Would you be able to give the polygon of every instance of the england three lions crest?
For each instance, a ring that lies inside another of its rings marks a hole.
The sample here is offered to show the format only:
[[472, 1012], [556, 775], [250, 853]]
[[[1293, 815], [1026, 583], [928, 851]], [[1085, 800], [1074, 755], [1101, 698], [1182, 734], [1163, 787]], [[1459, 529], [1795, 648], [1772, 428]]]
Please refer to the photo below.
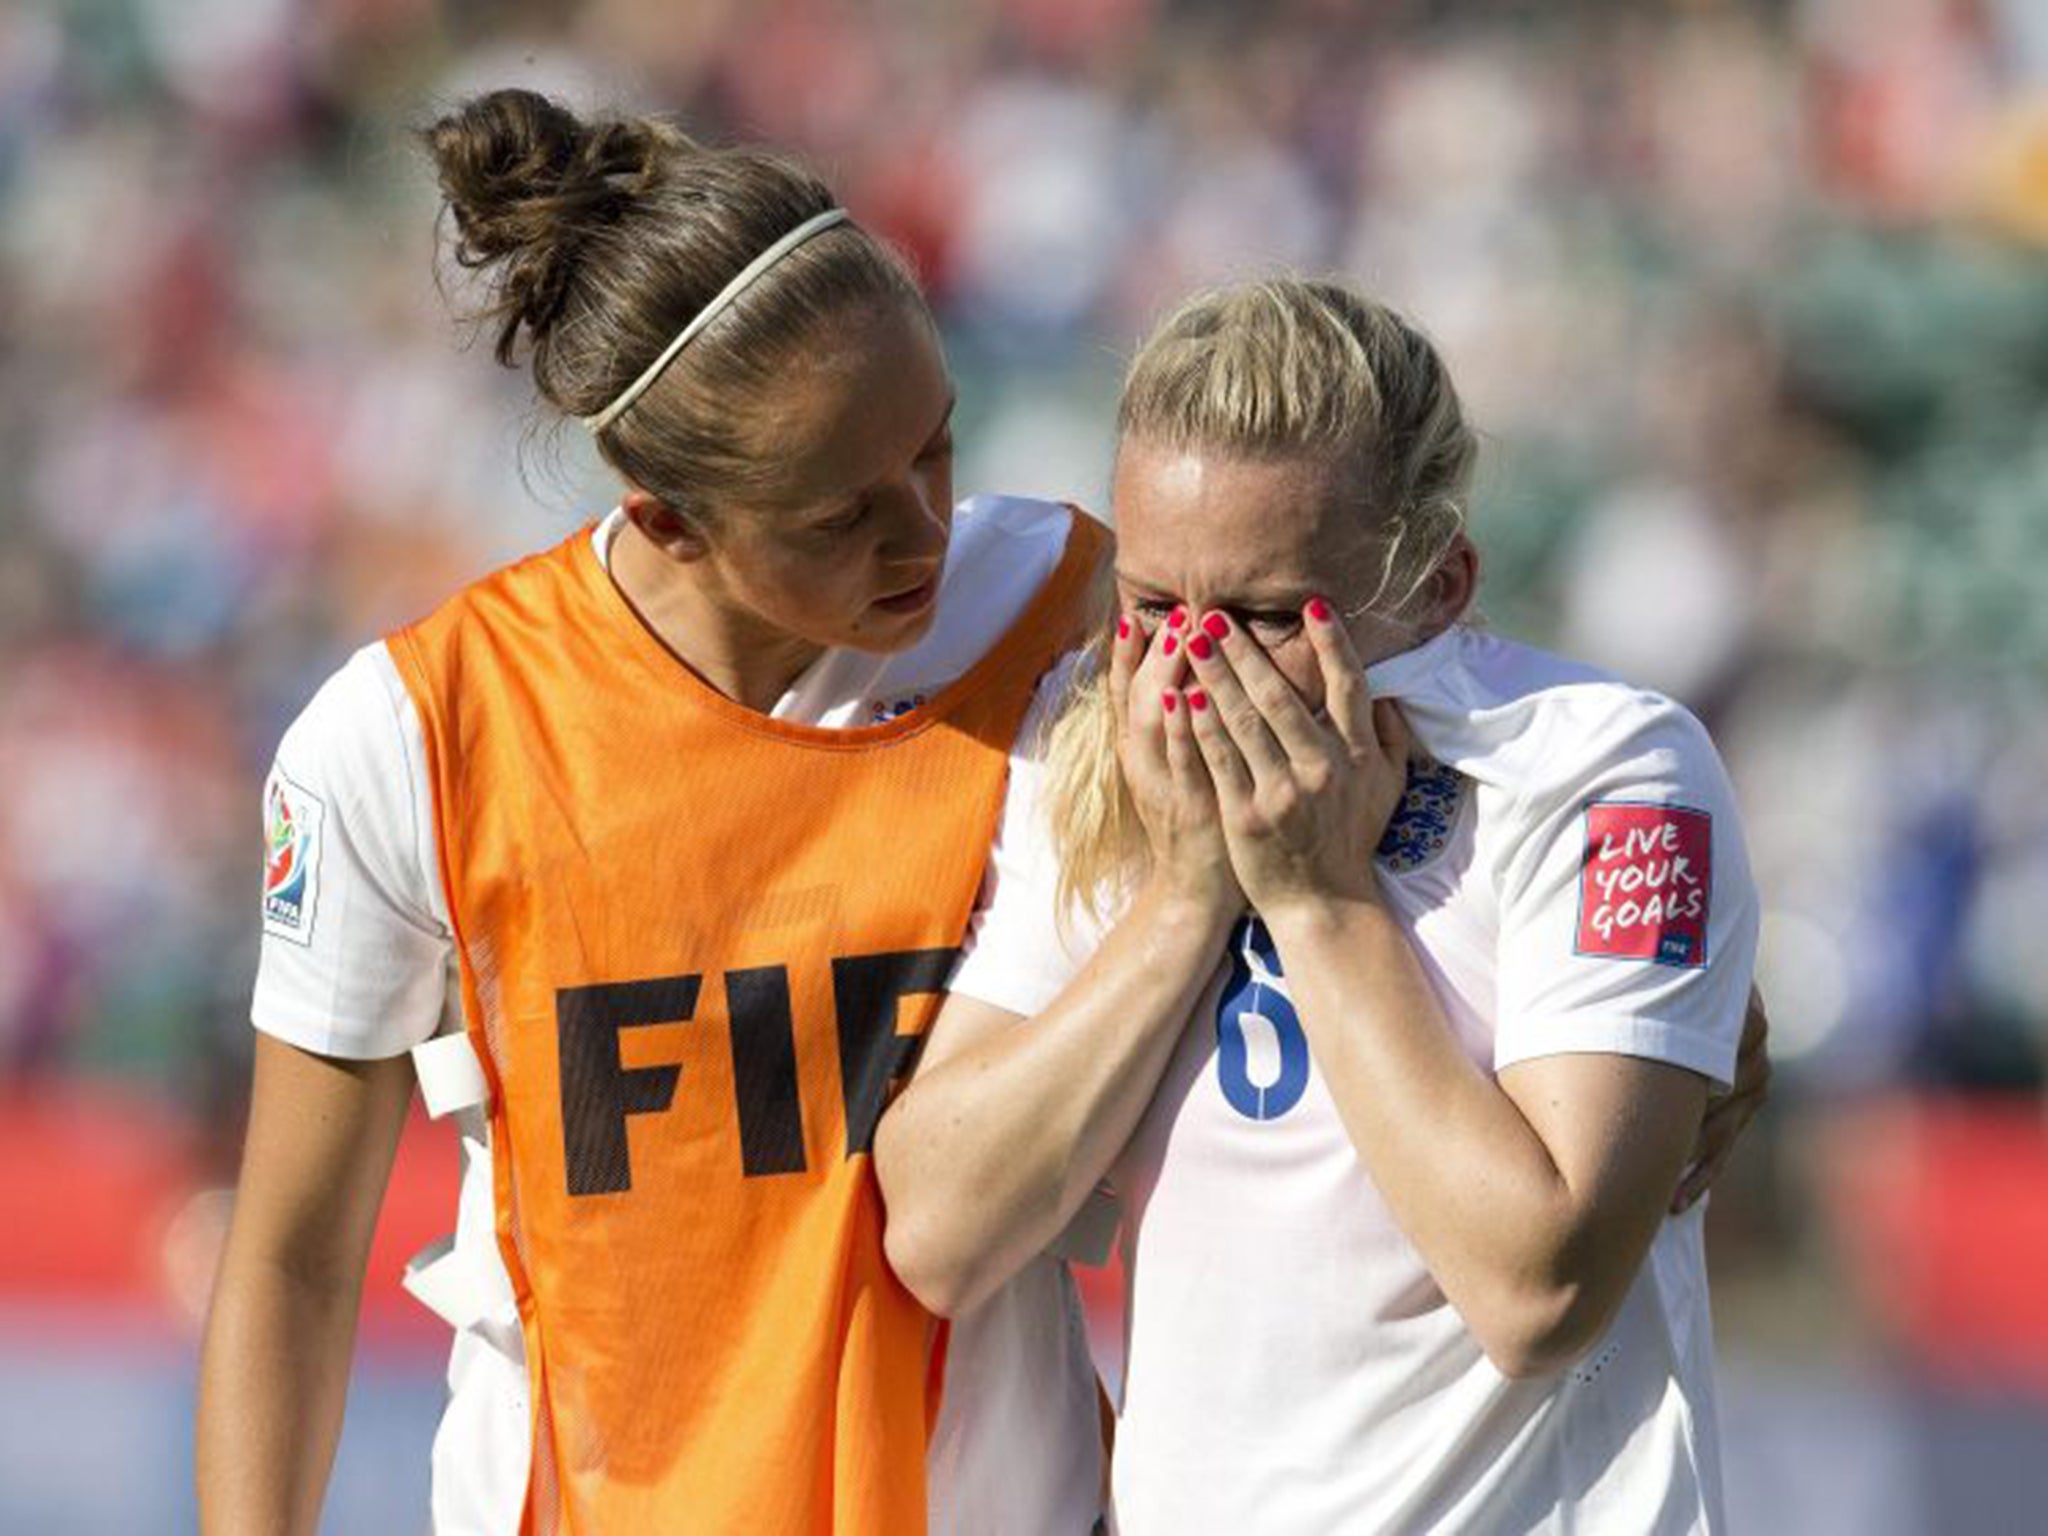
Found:
[[1455, 769], [1428, 759], [1410, 762], [1405, 792], [1390, 819], [1376, 851], [1377, 862], [1391, 873], [1405, 874], [1421, 868], [1440, 855], [1449, 841], [1471, 781]]

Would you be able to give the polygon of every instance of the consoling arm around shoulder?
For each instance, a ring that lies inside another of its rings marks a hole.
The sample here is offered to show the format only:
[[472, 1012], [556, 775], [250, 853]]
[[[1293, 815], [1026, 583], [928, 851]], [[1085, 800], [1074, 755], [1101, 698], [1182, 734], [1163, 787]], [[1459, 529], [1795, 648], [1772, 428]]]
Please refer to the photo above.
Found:
[[201, 1365], [196, 1468], [202, 1528], [210, 1536], [311, 1531], [315, 1528], [341, 1418], [358, 1305], [369, 1246], [415, 1078], [409, 1057], [357, 1061], [319, 1056], [259, 1032], [252, 1107], [233, 1219], [215, 1288]]

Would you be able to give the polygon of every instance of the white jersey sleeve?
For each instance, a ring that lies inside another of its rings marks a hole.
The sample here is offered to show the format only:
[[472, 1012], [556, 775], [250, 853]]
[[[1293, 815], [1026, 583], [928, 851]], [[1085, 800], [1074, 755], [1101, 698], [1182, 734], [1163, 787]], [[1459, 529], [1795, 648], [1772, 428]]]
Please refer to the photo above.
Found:
[[1571, 763], [1570, 771], [1538, 778], [1521, 791], [1497, 836], [1499, 915], [1495, 1068], [1558, 1053], [1605, 1052], [1652, 1058], [1689, 1068], [1725, 1085], [1732, 1080], [1758, 937], [1758, 904], [1730, 783], [1704, 730], [1687, 711], [1654, 695], [1611, 686], [1569, 691], [1577, 697], [1548, 711], [1535, 760]]
[[1045, 736], [1069, 688], [1077, 657], [1070, 656], [1050, 670], [1041, 684], [1012, 750], [1004, 808], [959, 962], [947, 989], [1029, 1018], [1047, 1008], [1086, 962], [1100, 942], [1100, 927], [1086, 912], [1061, 910], [1058, 895], [1059, 868], [1043, 798]]
[[453, 944], [439, 882], [422, 735], [416, 711], [383, 644], [363, 647], [324, 685], [285, 733], [266, 786], [263, 930], [251, 1018], [260, 1030], [312, 1052], [359, 1059], [395, 1056], [434, 1036], [450, 1003]]

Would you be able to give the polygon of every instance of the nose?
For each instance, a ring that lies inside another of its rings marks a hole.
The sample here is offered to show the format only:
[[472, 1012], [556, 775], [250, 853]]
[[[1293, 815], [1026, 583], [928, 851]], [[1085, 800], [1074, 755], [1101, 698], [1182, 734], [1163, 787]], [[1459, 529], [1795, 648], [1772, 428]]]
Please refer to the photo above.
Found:
[[879, 549], [880, 557], [889, 564], [917, 565], [933, 563], [943, 555], [949, 539], [951, 508], [939, 502], [915, 476], [890, 487], [884, 498], [887, 531]]

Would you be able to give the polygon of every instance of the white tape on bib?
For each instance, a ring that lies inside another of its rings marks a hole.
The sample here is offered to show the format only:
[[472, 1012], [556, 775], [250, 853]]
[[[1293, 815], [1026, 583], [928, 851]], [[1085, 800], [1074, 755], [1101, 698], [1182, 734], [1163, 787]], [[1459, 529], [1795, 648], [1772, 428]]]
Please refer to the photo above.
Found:
[[452, 1233], [427, 1245], [408, 1261], [402, 1280], [403, 1288], [454, 1329], [467, 1330], [482, 1324], [516, 1319], [517, 1303], [501, 1270], [467, 1248], [459, 1247]]
[[430, 1117], [437, 1119], [451, 1113], [488, 1103], [490, 1089], [475, 1051], [466, 1033], [454, 1033], [437, 1037], [411, 1049], [421, 1093]]
[[1065, 1229], [1048, 1247], [1047, 1252], [1053, 1256], [1088, 1267], [1099, 1267], [1107, 1262], [1120, 1221], [1120, 1204], [1106, 1187], [1098, 1186], [1085, 1200]]

